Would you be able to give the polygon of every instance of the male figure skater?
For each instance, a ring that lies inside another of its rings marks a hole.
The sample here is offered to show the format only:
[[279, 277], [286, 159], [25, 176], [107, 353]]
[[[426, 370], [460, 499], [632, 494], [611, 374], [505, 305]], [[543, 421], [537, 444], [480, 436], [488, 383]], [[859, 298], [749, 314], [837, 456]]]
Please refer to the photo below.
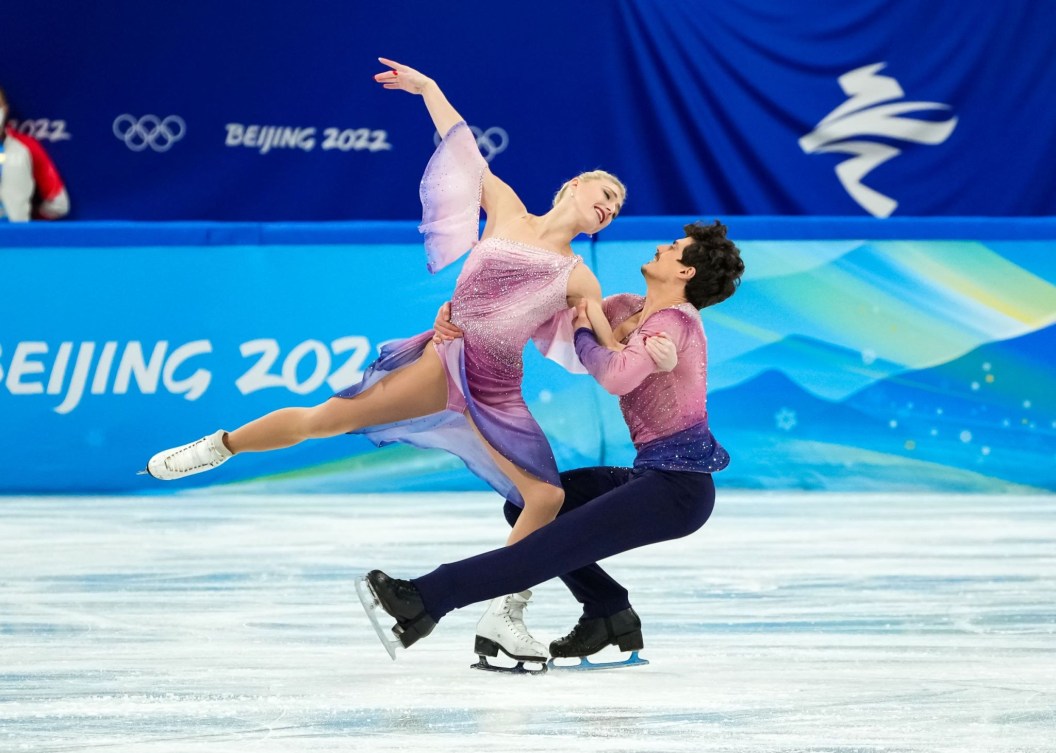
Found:
[[[706, 407], [707, 342], [698, 310], [723, 301], [735, 292], [744, 268], [737, 248], [726, 236], [726, 228], [717, 221], [713, 225], [687, 224], [684, 237], [658, 248], [653, 259], [641, 268], [647, 287], [646, 296], [618, 295], [605, 299], [604, 312], [623, 350], [610, 350], [599, 345], [583, 303], [577, 310], [575, 344], [580, 361], [607, 391], [617, 395], [637, 453], [633, 468], [584, 468], [561, 474], [566, 499], [556, 519], [517, 543], [440, 567], [425, 575], [402, 581], [375, 569], [357, 583], [368, 614], [393, 658], [395, 645], [407, 647], [429, 634], [448, 611], [518, 591], [559, 576], [583, 605], [583, 614], [569, 635], [550, 643], [552, 657], [586, 657], [612, 644], [634, 653], [624, 664], [640, 663], [636, 652], [643, 647], [640, 619], [630, 604], [628, 592], [596, 564], [598, 560], [644, 545], [686, 536], [702, 527], [712, 513], [715, 492], [711, 474], [728, 466], [729, 456], [710, 433]], [[644, 347], [646, 338], [664, 332], [675, 344], [679, 364], [670, 372], [659, 371]], [[500, 651], [517, 659], [503, 644], [502, 637], [478, 634], [475, 647], [483, 662]], [[379, 607], [396, 620], [388, 639], [374, 614]], [[509, 502], [504, 509], [512, 525], [520, 509]], [[512, 671], [524, 671], [522, 661]]]

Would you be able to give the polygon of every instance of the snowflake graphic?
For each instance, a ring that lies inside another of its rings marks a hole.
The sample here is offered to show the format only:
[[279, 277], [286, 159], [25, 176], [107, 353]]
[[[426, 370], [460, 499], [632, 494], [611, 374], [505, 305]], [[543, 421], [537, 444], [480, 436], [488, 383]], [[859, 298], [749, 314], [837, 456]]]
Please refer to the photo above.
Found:
[[795, 411], [783, 407], [774, 415], [775, 423], [778, 428], [785, 431], [789, 431], [797, 425], [797, 421]]

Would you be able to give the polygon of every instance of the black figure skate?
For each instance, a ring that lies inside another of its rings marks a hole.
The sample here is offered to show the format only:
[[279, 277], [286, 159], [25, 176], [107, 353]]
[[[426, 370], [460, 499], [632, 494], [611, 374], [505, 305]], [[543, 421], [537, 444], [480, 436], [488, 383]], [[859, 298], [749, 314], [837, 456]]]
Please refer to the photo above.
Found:
[[[365, 576], [357, 579], [355, 583], [357, 594], [367, 615], [390, 657], [395, 660], [397, 647], [407, 648], [431, 632], [436, 623], [426, 612], [419, 592], [411, 582], [391, 578], [379, 570], [373, 570]], [[378, 618], [379, 609], [397, 620], [388, 632], [383, 628]]]
[[[631, 607], [609, 617], [601, 618], [581, 618], [569, 634], [563, 638], [553, 641], [550, 646], [551, 659], [548, 664], [551, 669], [562, 670], [586, 670], [609, 669], [648, 665], [648, 661], [640, 658], [638, 652], [644, 647], [640, 619]], [[631, 651], [630, 656], [624, 660], [612, 662], [590, 662], [586, 657], [594, 654], [611, 645], [616, 645], [622, 651]], [[570, 665], [554, 663], [558, 658], [579, 658], [579, 663]]]

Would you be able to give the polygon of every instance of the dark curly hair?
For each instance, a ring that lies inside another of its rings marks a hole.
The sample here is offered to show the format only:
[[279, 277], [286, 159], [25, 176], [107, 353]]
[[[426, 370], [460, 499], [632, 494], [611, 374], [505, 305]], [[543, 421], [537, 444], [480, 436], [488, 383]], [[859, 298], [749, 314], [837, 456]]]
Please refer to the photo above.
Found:
[[744, 266], [738, 247], [726, 237], [727, 227], [715, 219], [714, 224], [706, 225], [698, 221], [684, 227], [684, 232], [693, 242], [685, 247], [680, 261], [683, 265], [695, 268], [696, 273], [686, 284], [686, 296], [689, 303], [700, 309], [722, 302], [734, 294], [744, 270]]

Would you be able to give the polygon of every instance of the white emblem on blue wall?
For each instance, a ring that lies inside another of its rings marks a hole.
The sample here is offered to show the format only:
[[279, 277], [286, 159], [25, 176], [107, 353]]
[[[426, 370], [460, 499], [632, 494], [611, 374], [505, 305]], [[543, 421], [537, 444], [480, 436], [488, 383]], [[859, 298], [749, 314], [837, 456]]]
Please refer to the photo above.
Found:
[[838, 79], [841, 88], [850, 98], [818, 123], [814, 130], [799, 140], [800, 147], [808, 154], [833, 152], [854, 155], [836, 166], [837, 177], [853, 199], [874, 217], [889, 217], [898, 206], [898, 201], [863, 184], [862, 180], [876, 167], [901, 154], [901, 149], [879, 141], [862, 140], [864, 136], [931, 145], [941, 144], [949, 138], [959, 120], [955, 115], [944, 121], [926, 120], [902, 116], [906, 113], [929, 110], [950, 110], [949, 105], [932, 102], [909, 101], [893, 102], [905, 95], [896, 79], [878, 73], [887, 63], [877, 63], [850, 71]]

